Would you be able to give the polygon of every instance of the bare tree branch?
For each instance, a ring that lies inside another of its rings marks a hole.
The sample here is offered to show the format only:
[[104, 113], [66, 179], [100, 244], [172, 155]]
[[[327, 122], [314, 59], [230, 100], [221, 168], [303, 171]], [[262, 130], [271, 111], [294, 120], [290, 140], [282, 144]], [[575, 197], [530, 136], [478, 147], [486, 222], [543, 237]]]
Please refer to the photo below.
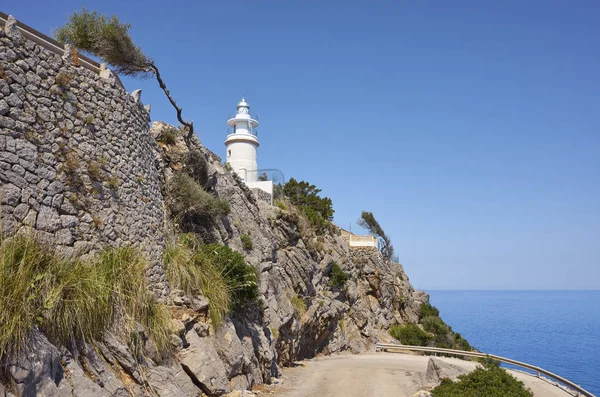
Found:
[[154, 73], [161, 89], [162, 89], [172, 105], [176, 109], [178, 121], [188, 129], [188, 133], [186, 139], [189, 141], [192, 137], [194, 133], [193, 122], [186, 122], [182, 117], [182, 109], [177, 105], [175, 101], [172, 97], [169, 91], [161, 77], [159, 70], [154, 63], [150, 63], [149, 67]]

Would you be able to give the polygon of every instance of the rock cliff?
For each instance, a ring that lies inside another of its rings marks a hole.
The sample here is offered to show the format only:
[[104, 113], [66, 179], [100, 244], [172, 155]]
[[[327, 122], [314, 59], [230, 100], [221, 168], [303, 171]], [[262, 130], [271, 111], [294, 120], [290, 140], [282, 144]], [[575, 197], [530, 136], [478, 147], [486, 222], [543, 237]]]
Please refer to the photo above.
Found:
[[[221, 164], [220, 158], [201, 145], [196, 138], [186, 143], [181, 135], [169, 144], [158, 142], [168, 125], [158, 122], [149, 128], [149, 115], [140, 102], [109, 79], [104, 79], [22, 38], [13, 23], [0, 30], [0, 170], [3, 232], [10, 233], [33, 231], [68, 255], [90, 255], [105, 245], [134, 244], [152, 261], [147, 273], [154, 292], [173, 311], [175, 331], [171, 336], [174, 352], [169, 358], [158, 357], [146, 343], [141, 353], [109, 333], [96, 343], [74, 342], [69, 346], [55, 346], [39, 331], [33, 330], [30, 347], [16, 358], [1, 358], [0, 396], [111, 396], [144, 395], [174, 396], [221, 395], [236, 390], [245, 390], [279, 376], [281, 366], [320, 354], [347, 352], [357, 353], [373, 349], [375, 342], [390, 340], [387, 328], [396, 323], [418, 323], [420, 305], [428, 300], [426, 293], [414, 290], [400, 264], [393, 263], [374, 250], [351, 250], [334, 229], [320, 237], [308, 232], [294, 208], [281, 209], [260, 201], [235, 175]], [[168, 285], [160, 261], [165, 242], [173, 240], [176, 227], [169, 219], [164, 197], [168, 182], [189, 152], [199, 155], [205, 173], [203, 183], [206, 190], [230, 203], [230, 215], [196, 225], [196, 232], [207, 242], [224, 244], [243, 254], [260, 275], [260, 305], [226, 318], [223, 324], [214, 329], [208, 320], [209, 303], [202, 296], [190, 299]], [[330, 273], [335, 262], [350, 276], [344, 285], [331, 286]], [[244, 250], [241, 235], [250, 236], [253, 248]], [[142, 328], [139, 332], [142, 341], [148, 340]]]

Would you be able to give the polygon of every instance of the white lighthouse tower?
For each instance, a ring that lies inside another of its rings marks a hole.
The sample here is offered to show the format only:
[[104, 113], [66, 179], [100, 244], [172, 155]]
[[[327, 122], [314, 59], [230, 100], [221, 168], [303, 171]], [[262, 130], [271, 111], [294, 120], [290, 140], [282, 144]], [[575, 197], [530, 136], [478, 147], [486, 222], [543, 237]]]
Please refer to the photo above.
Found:
[[259, 124], [258, 120], [250, 114], [250, 107], [243, 96], [241, 100], [237, 105], [237, 111], [235, 115], [226, 122], [232, 129], [225, 140], [225, 144], [227, 152], [226, 157], [226, 162], [230, 164], [233, 169], [249, 188], [257, 188], [266, 192], [272, 196], [273, 192], [273, 185], [272, 181], [258, 181], [257, 150], [259, 143], [256, 128]]
[[255, 129], [259, 124], [257, 120], [251, 117], [249, 110], [249, 104], [243, 98], [237, 105], [237, 114], [228, 120], [227, 123], [233, 130], [227, 137], [225, 143], [227, 150], [226, 160], [245, 183], [257, 181], [257, 150], [259, 143]]

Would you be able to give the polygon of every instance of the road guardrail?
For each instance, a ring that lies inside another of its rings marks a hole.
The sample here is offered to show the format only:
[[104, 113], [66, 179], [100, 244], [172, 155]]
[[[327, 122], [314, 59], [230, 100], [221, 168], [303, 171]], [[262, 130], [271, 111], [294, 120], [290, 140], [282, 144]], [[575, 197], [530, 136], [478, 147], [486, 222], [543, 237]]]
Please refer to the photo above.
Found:
[[580, 386], [558, 375], [539, 367], [507, 358], [499, 356], [479, 352], [429, 347], [392, 344], [377, 343], [377, 348], [384, 351], [391, 350], [401, 350], [416, 351], [434, 353], [450, 354], [471, 357], [485, 358], [487, 357], [499, 361], [521, 367], [536, 372], [538, 377], [542, 374], [568, 387], [579, 394], [578, 396], [593, 397], [597, 397]]

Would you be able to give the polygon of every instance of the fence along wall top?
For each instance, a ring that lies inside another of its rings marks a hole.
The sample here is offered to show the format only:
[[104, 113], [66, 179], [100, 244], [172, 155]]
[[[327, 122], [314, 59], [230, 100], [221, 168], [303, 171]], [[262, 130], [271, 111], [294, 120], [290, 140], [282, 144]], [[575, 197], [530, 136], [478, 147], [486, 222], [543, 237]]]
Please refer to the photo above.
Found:
[[[25, 37], [48, 50], [60, 56], [62, 56], [64, 52], [64, 47], [54, 39], [23, 23], [17, 20], [17, 25]], [[99, 73], [102, 69], [101, 64], [82, 54], [78, 54], [79, 60], [82, 66], [95, 73]], [[4, 27], [9, 15], [0, 11], [0, 26]], [[113, 72], [117, 83], [123, 88], [125, 87], [117, 74]]]

